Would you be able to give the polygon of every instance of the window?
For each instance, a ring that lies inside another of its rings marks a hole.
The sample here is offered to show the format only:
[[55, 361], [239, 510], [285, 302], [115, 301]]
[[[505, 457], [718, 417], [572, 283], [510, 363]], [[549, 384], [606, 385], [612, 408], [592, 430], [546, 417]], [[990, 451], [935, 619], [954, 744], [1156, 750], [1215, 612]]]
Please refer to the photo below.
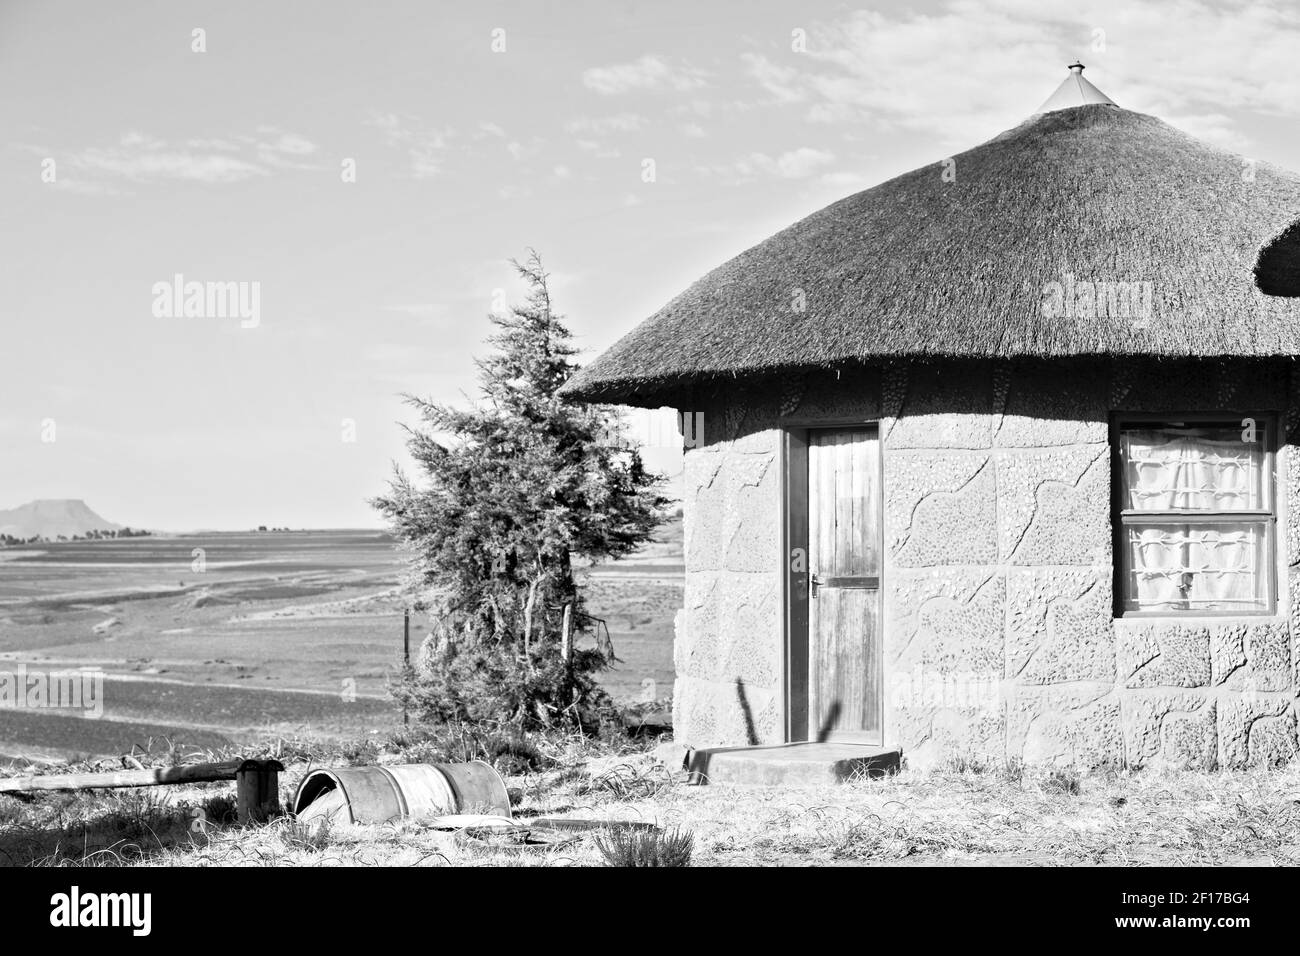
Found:
[[1274, 421], [1266, 416], [1220, 416], [1167, 420], [1119, 419], [1116, 423], [1114, 476], [1117, 511], [1116, 544], [1117, 612], [1125, 614], [1265, 614], [1273, 612], [1276, 522], [1274, 484]]

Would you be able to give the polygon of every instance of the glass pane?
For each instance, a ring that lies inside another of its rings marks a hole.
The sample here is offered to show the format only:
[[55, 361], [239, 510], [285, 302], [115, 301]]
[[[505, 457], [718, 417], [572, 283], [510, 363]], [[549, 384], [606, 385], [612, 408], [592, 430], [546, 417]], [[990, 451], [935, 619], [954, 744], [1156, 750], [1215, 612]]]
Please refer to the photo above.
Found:
[[1270, 603], [1268, 565], [1270, 522], [1254, 521], [1125, 524], [1125, 610], [1162, 611], [1267, 611]]
[[1157, 511], [1166, 510], [1262, 510], [1269, 507], [1265, 427], [1261, 422], [1254, 428], [1254, 441], [1243, 441], [1244, 428], [1234, 423], [1192, 426], [1160, 425], [1125, 429], [1121, 434], [1124, 490], [1122, 507], [1127, 510]]

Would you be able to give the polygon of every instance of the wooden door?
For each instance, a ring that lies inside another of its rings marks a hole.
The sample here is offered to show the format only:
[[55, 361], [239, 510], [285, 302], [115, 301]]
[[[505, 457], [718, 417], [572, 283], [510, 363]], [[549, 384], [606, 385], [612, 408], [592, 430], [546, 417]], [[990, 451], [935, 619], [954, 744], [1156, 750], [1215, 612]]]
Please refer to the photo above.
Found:
[[878, 436], [875, 426], [810, 430], [808, 437], [808, 532], [809, 612], [807, 689], [808, 739], [840, 739], [882, 744], [880, 612], [880, 479]]

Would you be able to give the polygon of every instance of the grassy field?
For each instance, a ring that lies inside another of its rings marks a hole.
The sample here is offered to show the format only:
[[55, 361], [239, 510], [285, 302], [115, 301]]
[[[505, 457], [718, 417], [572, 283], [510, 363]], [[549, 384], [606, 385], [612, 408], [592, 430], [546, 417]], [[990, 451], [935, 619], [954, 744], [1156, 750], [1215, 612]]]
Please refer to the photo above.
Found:
[[[103, 720], [28, 710], [0, 710], [0, 756], [41, 758], [85, 754], [113, 754], [172, 742], [203, 749], [273, 734], [354, 737], [391, 731], [402, 722], [386, 692], [386, 680], [403, 657], [402, 600], [397, 592], [401, 557], [389, 535], [371, 530], [275, 533], [223, 533], [64, 543], [0, 550], [0, 672], [22, 665], [34, 670], [95, 669], [105, 672]], [[635, 702], [671, 693], [672, 618], [681, 601], [680, 521], [664, 527], [659, 539], [629, 559], [589, 573], [590, 610], [607, 621], [621, 663], [604, 676], [606, 687], [616, 699]], [[429, 623], [417, 613], [411, 623], [412, 653], [416, 653]]]
[[[506, 737], [485, 731], [405, 731], [384, 692], [384, 678], [401, 657], [401, 602], [397, 595], [398, 556], [387, 537], [370, 531], [264, 535], [214, 535], [59, 545], [0, 554], [0, 668], [103, 668], [106, 715], [101, 721], [36, 710], [0, 711], [0, 752], [23, 757], [132, 754], [148, 765], [263, 753], [285, 762], [280, 797], [289, 801], [297, 783], [311, 767], [488, 759], [508, 778], [517, 821], [554, 815], [596, 822], [604, 829], [574, 833], [557, 843], [525, 844], [481, 831], [446, 831], [412, 821], [377, 827], [319, 827], [283, 817], [262, 826], [238, 826], [233, 819], [233, 783], [0, 797], [0, 864], [263, 865], [568, 865], [606, 862], [596, 838], [629, 821], [690, 835], [694, 865], [1300, 865], [1300, 767], [1245, 772], [1101, 771], [1090, 773], [954, 761], [941, 768], [812, 789], [695, 786], [651, 757], [652, 740]], [[612, 693], [627, 701], [662, 695], [671, 682], [671, 620], [681, 601], [680, 525], [674, 525], [641, 554], [590, 576], [591, 609], [607, 620], [623, 663], [606, 677]], [[78, 760], [74, 770], [121, 770], [121, 756]], [[204, 570], [191, 568], [195, 548], [203, 548]], [[428, 622], [413, 620], [413, 647]]]
[[[1294, 865], [1300, 863], [1300, 769], [1207, 773], [1173, 771], [1099, 772], [1090, 774], [954, 763], [942, 768], [810, 789], [692, 786], [630, 741], [613, 749], [582, 740], [551, 741], [476, 751], [417, 741], [376, 749], [373, 743], [327, 750], [279, 741], [269, 749], [287, 763], [281, 791], [286, 801], [309, 766], [490, 757], [507, 774], [517, 822], [549, 815], [597, 822], [607, 827], [631, 821], [691, 835], [693, 865], [1121, 865]], [[380, 826], [311, 826], [285, 817], [260, 826], [238, 826], [230, 820], [232, 783], [89, 793], [45, 793], [26, 803], [0, 795], [0, 863], [50, 865], [65, 863], [153, 865], [561, 865], [605, 863], [594, 832], [576, 833], [558, 844], [524, 845], [479, 831], [446, 831], [411, 821]]]

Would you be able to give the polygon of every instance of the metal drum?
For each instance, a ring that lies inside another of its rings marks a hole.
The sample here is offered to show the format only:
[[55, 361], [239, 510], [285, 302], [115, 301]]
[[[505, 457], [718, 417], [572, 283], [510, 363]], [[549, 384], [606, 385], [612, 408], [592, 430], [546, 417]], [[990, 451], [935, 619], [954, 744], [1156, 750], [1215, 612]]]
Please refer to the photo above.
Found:
[[346, 810], [346, 822], [361, 824], [381, 824], [394, 821], [457, 813], [480, 813], [510, 817], [510, 803], [504, 780], [490, 765], [481, 760], [467, 763], [395, 765], [313, 770], [304, 777], [295, 793], [293, 812], [299, 814], [318, 798], [336, 789], [341, 792]]

